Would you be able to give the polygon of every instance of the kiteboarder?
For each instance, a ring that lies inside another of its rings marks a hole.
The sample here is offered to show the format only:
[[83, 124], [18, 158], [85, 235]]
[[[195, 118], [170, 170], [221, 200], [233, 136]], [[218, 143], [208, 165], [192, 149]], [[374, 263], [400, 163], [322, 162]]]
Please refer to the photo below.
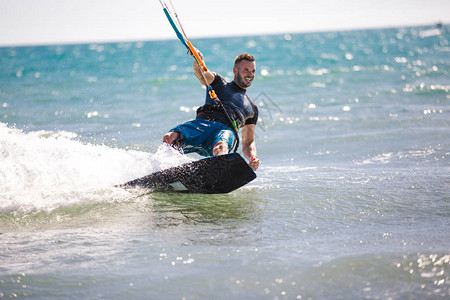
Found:
[[[171, 129], [163, 138], [163, 142], [168, 144], [186, 153], [195, 152], [204, 156], [213, 156], [227, 154], [237, 147], [239, 139], [238, 130], [241, 129], [242, 145], [242, 152], [248, 160], [251, 167], [255, 170], [259, 168], [259, 159], [256, 154], [255, 135], [255, 127], [258, 120], [258, 108], [249, 98], [246, 93], [248, 87], [250, 87], [255, 77], [256, 69], [255, 57], [248, 53], [243, 53], [236, 57], [233, 68], [234, 77], [233, 81], [227, 81], [221, 74], [202, 69], [198, 60], [194, 60], [194, 73], [201, 83], [216, 92], [212, 95], [209, 91], [206, 96], [205, 104], [198, 109], [196, 119], [181, 124]], [[203, 55], [196, 49], [197, 56], [204, 65]]]

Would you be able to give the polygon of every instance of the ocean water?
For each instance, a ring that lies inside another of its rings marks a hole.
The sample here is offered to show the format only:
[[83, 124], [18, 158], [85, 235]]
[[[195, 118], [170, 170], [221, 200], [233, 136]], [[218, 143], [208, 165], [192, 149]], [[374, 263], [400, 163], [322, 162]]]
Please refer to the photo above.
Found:
[[154, 193], [147, 190], [123, 190], [113, 185], [200, 157], [182, 155], [160, 144], [163, 135], [173, 126], [194, 117], [195, 110], [203, 101], [205, 92], [192, 73], [192, 61], [178, 40], [117, 43], [0, 48], [0, 298], [61, 299], [450, 299], [450, 65], [449, 26], [438, 29], [423, 27], [206, 39], [191, 41], [204, 53], [208, 68], [232, 79], [232, 63], [237, 54], [248, 51], [257, 58], [257, 77], [247, 94], [259, 105], [261, 117], [256, 129], [258, 156], [262, 160], [257, 179], [233, 193], [221, 195]]

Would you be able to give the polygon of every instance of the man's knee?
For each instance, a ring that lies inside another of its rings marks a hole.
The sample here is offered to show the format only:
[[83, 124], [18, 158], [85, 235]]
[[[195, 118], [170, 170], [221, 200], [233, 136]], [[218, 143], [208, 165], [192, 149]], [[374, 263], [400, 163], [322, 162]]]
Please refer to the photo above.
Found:
[[226, 154], [228, 153], [228, 144], [224, 141], [220, 141], [216, 143], [213, 148], [213, 154], [214, 156]]
[[163, 137], [163, 143], [166, 143], [172, 146], [176, 146], [179, 147], [181, 146], [182, 138], [181, 134], [178, 132], [167, 132]]
[[170, 132], [166, 133], [163, 137], [163, 143], [171, 143], [169, 142], [173, 141], [174, 137], [173, 139], [173, 133], [175, 132]]

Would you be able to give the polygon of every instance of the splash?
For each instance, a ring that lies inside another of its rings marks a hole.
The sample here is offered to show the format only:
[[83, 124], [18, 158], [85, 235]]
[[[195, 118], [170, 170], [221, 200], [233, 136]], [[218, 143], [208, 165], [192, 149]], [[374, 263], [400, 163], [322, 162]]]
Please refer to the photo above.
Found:
[[161, 146], [155, 154], [130, 150], [111, 148], [104, 145], [95, 145], [83, 143], [76, 139], [76, 134], [65, 132], [52, 132], [44, 131], [25, 133], [19, 130], [8, 127], [0, 122], [0, 216], [14, 212], [50, 211], [62, 206], [115, 201], [123, 201], [131, 197], [129, 192], [114, 187], [114, 185], [169, 167], [185, 162], [190, 159], [167, 147]]

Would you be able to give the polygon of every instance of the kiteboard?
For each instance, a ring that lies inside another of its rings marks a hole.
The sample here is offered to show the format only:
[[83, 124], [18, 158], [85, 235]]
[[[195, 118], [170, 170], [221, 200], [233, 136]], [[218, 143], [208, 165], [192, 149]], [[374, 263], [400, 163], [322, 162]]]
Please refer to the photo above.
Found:
[[152, 189], [156, 191], [168, 191], [198, 193], [213, 194], [228, 193], [241, 187], [256, 178], [256, 175], [252, 169], [238, 153], [232, 153], [228, 154], [210, 157], [156, 172], [146, 176], [133, 180], [119, 186], [125, 188], [139, 187]]

